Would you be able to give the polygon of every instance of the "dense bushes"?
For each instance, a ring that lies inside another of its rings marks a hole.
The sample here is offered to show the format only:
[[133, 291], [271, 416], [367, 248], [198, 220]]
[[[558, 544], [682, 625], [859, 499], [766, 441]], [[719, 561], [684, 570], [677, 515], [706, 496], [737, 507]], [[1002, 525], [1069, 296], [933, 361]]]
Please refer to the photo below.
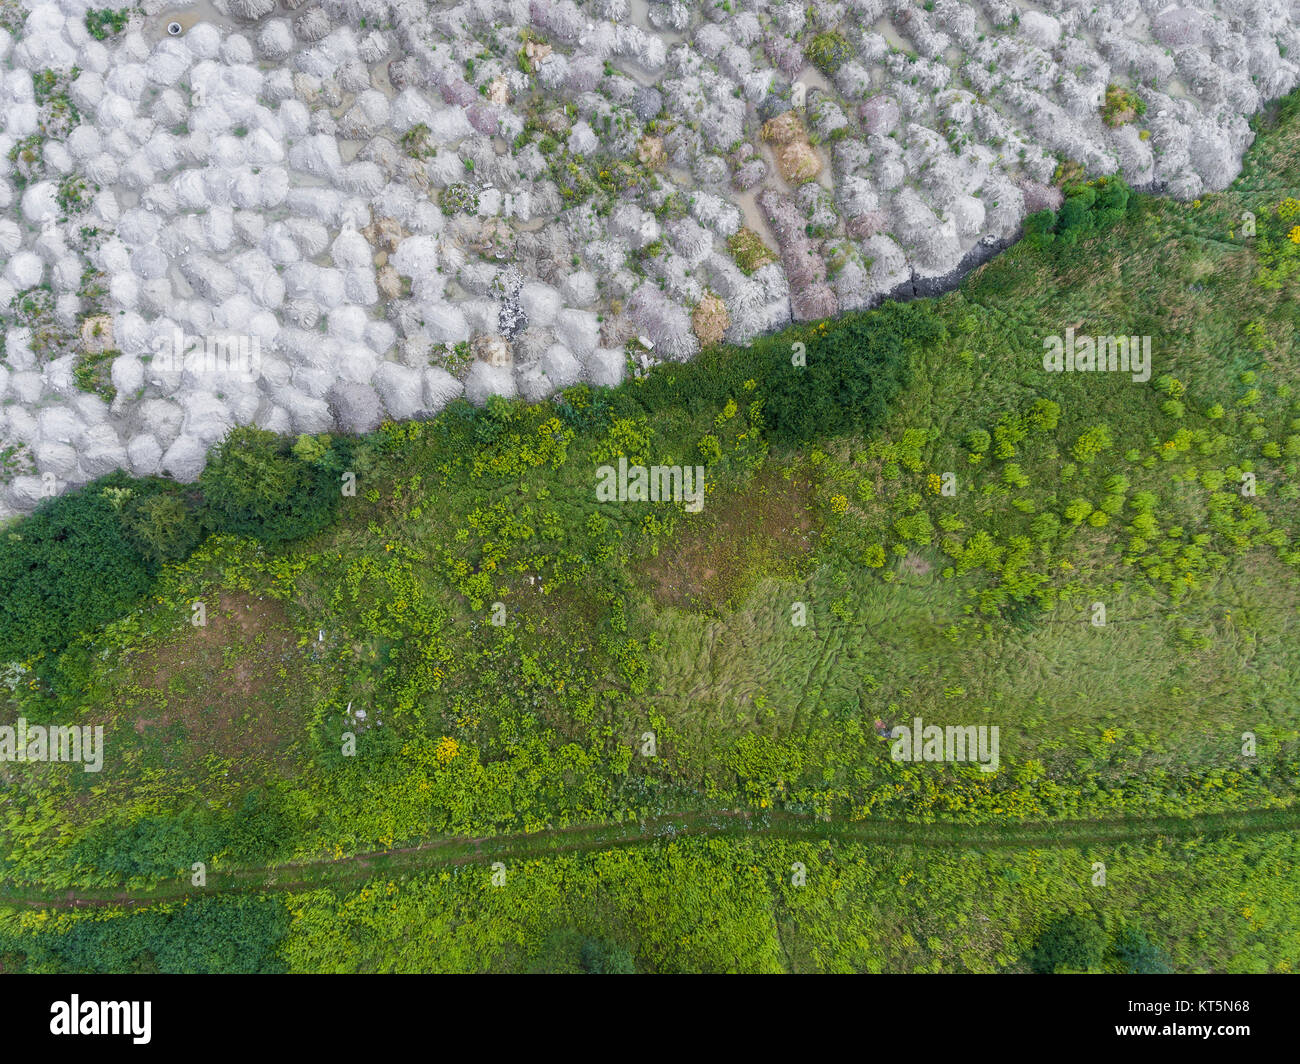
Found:
[[123, 881], [136, 877], [159, 879], [187, 873], [194, 861], [208, 861], [225, 852], [237, 861], [253, 864], [268, 864], [286, 856], [291, 849], [298, 827], [274, 790], [248, 792], [237, 810], [219, 813], [204, 809], [147, 815], [126, 824], [104, 822], [92, 828], [72, 845], [69, 855], [72, 864], [93, 875]]
[[37, 973], [108, 973], [245, 974], [282, 972], [286, 968], [275, 952], [289, 925], [283, 902], [275, 898], [236, 896], [195, 899], [170, 911], [150, 910], [108, 919], [82, 919], [64, 933], [0, 934], [0, 954], [21, 971]]
[[184, 496], [176, 489], [133, 496], [124, 503], [121, 510], [121, 522], [126, 535], [138, 551], [151, 561], [158, 563], [183, 560], [196, 548], [203, 538], [204, 530], [193, 498]]
[[228, 846], [233, 857], [239, 861], [252, 864], [266, 864], [285, 857], [292, 849], [298, 826], [274, 792], [254, 792], [246, 795], [239, 810], [233, 816], [228, 834]]
[[70, 856], [73, 863], [101, 875], [109, 875], [115, 880], [125, 880], [135, 877], [154, 879], [169, 878], [188, 870], [194, 861], [208, 861], [224, 848], [223, 834], [215, 817], [205, 812], [178, 812], [144, 817], [125, 825], [108, 822], [96, 825], [72, 846]]
[[1115, 951], [1125, 972], [1129, 974], [1168, 974], [1173, 972], [1172, 961], [1166, 952], [1153, 944], [1142, 929], [1132, 926], [1124, 926], [1116, 937], [1115, 944]]
[[113, 474], [79, 490], [47, 502], [18, 526], [0, 534], [0, 643], [0, 660], [23, 659], [66, 644], [78, 633], [93, 629], [131, 609], [151, 586], [155, 566], [123, 536], [118, 507], [131, 480], [123, 474]]
[[1126, 923], [1121, 925], [1113, 940], [1095, 917], [1079, 914], [1057, 916], [1044, 927], [1029, 958], [1030, 966], [1038, 973], [1062, 973], [1095, 972], [1103, 969], [1112, 953], [1119, 969], [1128, 974], [1167, 974], [1173, 971], [1172, 960], [1166, 952], [1153, 944], [1140, 927]]
[[249, 536], [273, 545], [308, 535], [326, 526], [340, 497], [340, 475], [346, 463], [345, 445], [325, 437], [300, 436], [297, 442], [264, 430], [248, 427], [236, 429], [213, 453], [199, 480], [205, 503], [207, 517], [214, 530]]
[[[353, 441], [322, 436], [283, 437], [250, 426], [237, 429], [214, 450], [195, 491], [156, 477], [134, 480], [119, 472], [50, 502], [0, 539], [0, 581], [8, 592], [0, 606], [0, 660], [20, 659], [67, 646], [76, 636], [126, 613], [148, 592], [159, 564], [186, 559], [210, 530], [246, 536], [273, 546], [312, 534], [329, 524], [341, 497], [341, 474], [353, 463]], [[912, 344], [941, 342], [944, 327], [928, 303], [896, 305], [760, 339], [747, 348], [712, 348], [692, 363], [668, 367], [612, 393], [602, 393], [582, 409], [561, 403], [558, 410], [568, 429], [580, 432], [629, 410], [694, 410], [750, 393], [763, 404], [768, 433], [775, 442], [798, 445], [826, 435], [870, 430], [886, 416], [890, 403], [906, 385]], [[490, 411], [470, 412], [458, 403], [443, 421], [472, 421], [475, 444], [490, 444], [502, 421]], [[795, 365], [791, 356], [800, 346], [807, 360]]]
[[1031, 967], [1038, 973], [1085, 972], [1099, 968], [1104, 960], [1108, 939], [1105, 931], [1095, 918], [1076, 913], [1058, 917], [1049, 923], [1040, 935], [1031, 959]]
[[902, 304], [891, 303], [869, 314], [850, 316], [833, 323], [822, 323], [809, 331], [804, 364], [799, 364], [789, 346], [773, 350], [765, 387], [765, 420], [770, 435], [776, 442], [799, 445], [820, 437], [871, 431], [889, 414], [889, 405], [906, 386], [910, 376], [910, 353], [914, 345], [942, 343], [946, 335], [945, 327], [928, 302]]
[[580, 956], [582, 970], [589, 974], [635, 974], [635, 965], [631, 955], [623, 946], [598, 939], [588, 938], [582, 945]]
[[1064, 204], [1058, 212], [1041, 211], [1026, 218], [1024, 225], [1024, 237], [1028, 246], [1041, 249], [1051, 246], [1071, 247], [1082, 237], [1091, 232], [1105, 229], [1121, 219], [1129, 208], [1131, 190], [1122, 177], [1112, 176], [1066, 187]]

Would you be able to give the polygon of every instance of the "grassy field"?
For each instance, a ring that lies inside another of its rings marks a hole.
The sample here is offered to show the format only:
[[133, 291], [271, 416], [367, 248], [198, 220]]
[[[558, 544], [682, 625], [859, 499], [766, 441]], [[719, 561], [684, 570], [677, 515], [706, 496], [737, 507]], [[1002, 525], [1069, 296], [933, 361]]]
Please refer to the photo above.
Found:
[[[433, 422], [385, 426], [347, 452], [358, 486], [321, 530], [283, 544], [214, 531], [188, 558], [161, 567], [146, 601], [116, 619], [6, 666], [0, 720], [104, 725], [108, 750], [102, 774], [71, 765], [0, 764], [0, 898], [24, 903], [3, 919], [12, 967], [72, 964], [40, 935], [79, 935], [76, 954], [184, 967], [165, 906], [128, 917], [100, 907], [92, 923], [133, 922], [121, 945], [103, 945], [78, 912], [45, 919], [27, 903], [184, 891], [198, 862], [216, 883], [243, 884], [237, 916], [265, 938], [265, 965], [372, 969], [561, 966], [590, 938], [623, 943], [646, 970], [1019, 970], [1052, 914], [1086, 907], [1116, 936], [1124, 910], [1151, 914], [1149, 931], [1180, 969], [1285, 970], [1296, 962], [1290, 822], [1300, 766], [1298, 596], [1300, 200], [1300, 117], [1293, 99], [1266, 118], [1239, 182], [1193, 205], [1135, 196], [1122, 217], [1068, 242], [1023, 242], [911, 314], [937, 339], [907, 347], [908, 385], [868, 428], [793, 442], [772, 431], [781, 386], [765, 370], [802, 343], [814, 368], [850, 328], [893, 328], [882, 313], [804, 327], [603, 392], [573, 388], [548, 405], [455, 405]], [[1001, 767], [892, 761], [884, 732], [919, 717], [927, 723], [998, 727]], [[707, 467], [705, 507], [599, 501], [595, 470], [618, 461]], [[382, 882], [349, 893], [324, 870], [363, 854], [348, 877], [383, 867], [384, 853], [467, 841], [466, 863], [437, 872], [394, 857], [395, 909], [428, 929], [412, 946], [385, 915], [365, 915]], [[1045, 372], [1043, 340], [1075, 333], [1151, 337], [1151, 374]], [[683, 824], [731, 810], [827, 826], [824, 840], [725, 836], [652, 844], [638, 824]], [[539, 878], [536, 892], [485, 895], [466, 886], [498, 853]], [[1068, 847], [1086, 824], [1133, 824], [1101, 842], [1114, 857], [1035, 849], [1058, 823]], [[530, 857], [517, 837], [571, 829], [618, 847]], [[815, 892], [786, 894], [794, 851], [836, 870]], [[1276, 834], [1205, 841], [1194, 819], [1232, 815]], [[1121, 862], [1123, 889], [1086, 893], [1091, 858]], [[951, 853], [885, 844], [907, 824], [945, 843]], [[196, 891], [207, 932], [233, 901]], [[320, 890], [298, 893], [289, 866], [319, 870]], [[725, 928], [694, 925], [725, 895]], [[1184, 818], [1188, 831], [1142, 830], [1154, 818]], [[687, 923], [649, 929], [657, 905]]]

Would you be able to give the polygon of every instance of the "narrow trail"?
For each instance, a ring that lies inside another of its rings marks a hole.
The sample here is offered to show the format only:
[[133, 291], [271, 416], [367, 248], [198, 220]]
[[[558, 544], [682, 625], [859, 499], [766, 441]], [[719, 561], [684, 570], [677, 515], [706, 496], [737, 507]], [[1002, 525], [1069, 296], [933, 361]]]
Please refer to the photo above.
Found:
[[675, 814], [619, 824], [583, 825], [524, 834], [474, 838], [433, 838], [411, 847], [263, 868], [241, 868], [208, 872], [206, 887], [190, 886], [188, 878], [151, 889], [132, 891], [111, 888], [52, 891], [0, 883], [0, 904], [45, 909], [140, 907], [164, 902], [229, 893], [280, 892], [349, 887], [374, 877], [414, 874], [479, 863], [487, 875], [492, 864], [591, 851], [701, 837], [743, 838], [885, 846], [897, 848], [990, 850], [1093, 846], [1155, 840], [1300, 831], [1300, 807], [1197, 815], [1196, 816], [1087, 821], [1028, 822], [1009, 824], [922, 824], [899, 821], [828, 821], [794, 813], [733, 810]]

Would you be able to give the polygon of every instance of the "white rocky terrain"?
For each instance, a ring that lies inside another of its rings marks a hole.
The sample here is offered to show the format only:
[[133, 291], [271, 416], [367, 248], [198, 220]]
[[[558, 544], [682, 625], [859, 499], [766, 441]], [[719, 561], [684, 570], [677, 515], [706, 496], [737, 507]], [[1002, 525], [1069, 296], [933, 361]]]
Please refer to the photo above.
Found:
[[192, 481], [213, 444], [239, 423], [296, 433], [372, 430], [381, 420], [428, 417], [460, 395], [480, 404], [493, 394], [538, 400], [581, 380], [612, 386], [633, 359], [686, 359], [716, 339], [743, 342], [767, 330], [942, 287], [1017, 234], [1024, 215], [1060, 202], [1054, 179], [1063, 163], [1187, 199], [1229, 184], [1251, 139], [1248, 116], [1297, 85], [1300, 4], [1275, 0], [1053, 0], [1033, 5], [1002, 0], [631, 2], [627, 0], [203, 0], [144, 0], [119, 29], [92, 35], [85, 0], [0, 0], [0, 234], [0, 519], [33, 508], [42, 496], [120, 468]]

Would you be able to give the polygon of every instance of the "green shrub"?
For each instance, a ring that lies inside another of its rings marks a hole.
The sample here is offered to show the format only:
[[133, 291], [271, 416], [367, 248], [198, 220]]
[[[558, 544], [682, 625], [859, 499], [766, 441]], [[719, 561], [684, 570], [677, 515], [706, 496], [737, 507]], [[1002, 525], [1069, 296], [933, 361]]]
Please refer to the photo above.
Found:
[[316, 463], [304, 461], [294, 454], [294, 441], [250, 426], [235, 429], [212, 455], [199, 480], [209, 525], [217, 530], [248, 536], [272, 545], [312, 534], [327, 525], [340, 497], [339, 473], [343, 467], [342, 441], [333, 442]]
[[1170, 974], [1174, 971], [1171, 960], [1165, 952], [1151, 943], [1143, 930], [1137, 927], [1125, 926], [1116, 937], [1115, 950], [1125, 971], [1130, 974]]
[[775, 261], [776, 256], [763, 242], [760, 236], [751, 229], [743, 227], [727, 239], [728, 250], [740, 270], [747, 275], [753, 274], [756, 270], [769, 263]]
[[115, 35], [122, 32], [125, 28], [129, 19], [129, 9], [91, 9], [86, 12], [84, 22], [89, 33], [96, 41], [102, 41], [111, 35]]
[[889, 304], [874, 312], [820, 325], [809, 331], [805, 366], [793, 365], [788, 347], [774, 349], [769, 373], [765, 414], [771, 438], [786, 444], [802, 444], [820, 437], [869, 431], [885, 420], [891, 403], [909, 381], [912, 345], [939, 342], [947, 335], [943, 324], [928, 303]]
[[170, 909], [149, 909], [107, 919], [78, 919], [65, 933], [33, 932], [0, 936], [0, 950], [25, 953], [25, 971], [39, 973], [174, 974], [243, 974], [284, 972], [286, 967], [278, 955], [279, 944], [287, 932], [289, 919], [282, 900], [260, 896], [199, 897]]
[[466, 183], [455, 183], [444, 188], [439, 197], [439, 204], [444, 213], [449, 215], [464, 214], [473, 214], [477, 209], [478, 200], [477, 193]]
[[852, 47], [844, 36], [836, 32], [829, 31], [816, 34], [805, 48], [805, 53], [810, 62], [828, 77], [833, 76], [843, 64], [853, 57]]
[[635, 974], [636, 970], [632, 956], [625, 948], [620, 945], [597, 939], [585, 939], [582, 945], [580, 956], [582, 970], [589, 974]]
[[124, 504], [121, 513], [122, 527], [137, 551], [156, 563], [184, 560], [196, 548], [203, 538], [203, 528], [196, 509], [178, 491], [134, 496]]
[[105, 488], [124, 488], [134, 483], [125, 474], [115, 473], [44, 504], [23, 521], [0, 535], [0, 654], [0, 660], [20, 659], [67, 646], [80, 632], [92, 630], [130, 610], [152, 587], [156, 567], [123, 535], [115, 498], [105, 492]]
[[1042, 248], [1055, 244], [1069, 247], [1089, 232], [1106, 228], [1120, 220], [1128, 211], [1131, 199], [1131, 189], [1120, 176], [1108, 176], [1089, 182], [1068, 186], [1065, 190], [1065, 198], [1059, 212], [1041, 211], [1026, 218], [1024, 224], [1024, 237], [1030, 247]]
[[1111, 84], [1107, 87], [1102, 113], [1103, 121], [1110, 127], [1118, 127], [1132, 122], [1146, 113], [1146, 105], [1136, 94], [1119, 86]]
[[103, 822], [94, 826], [71, 847], [70, 859], [76, 867], [121, 881], [132, 877], [165, 878], [187, 871], [194, 860], [208, 861], [224, 848], [223, 836], [218, 822], [212, 814], [186, 811], [145, 816], [126, 824]]
[[234, 816], [228, 833], [227, 844], [234, 858], [243, 863], [263, 865], [271, 863], [288, 855], [292, 848], [297, 825], [275, 792], [251, 791], [246, 795], [240, 808]]
[[1104, 959], [1108, 943], [1106, 933], [1095, 918], [1076, 914], [1060, 916], [1050, 922], [1040, 935], [1030, 958], [1031, 967], [1037, 973], [1084, 972], [1095, 970], [1100, 967]]

